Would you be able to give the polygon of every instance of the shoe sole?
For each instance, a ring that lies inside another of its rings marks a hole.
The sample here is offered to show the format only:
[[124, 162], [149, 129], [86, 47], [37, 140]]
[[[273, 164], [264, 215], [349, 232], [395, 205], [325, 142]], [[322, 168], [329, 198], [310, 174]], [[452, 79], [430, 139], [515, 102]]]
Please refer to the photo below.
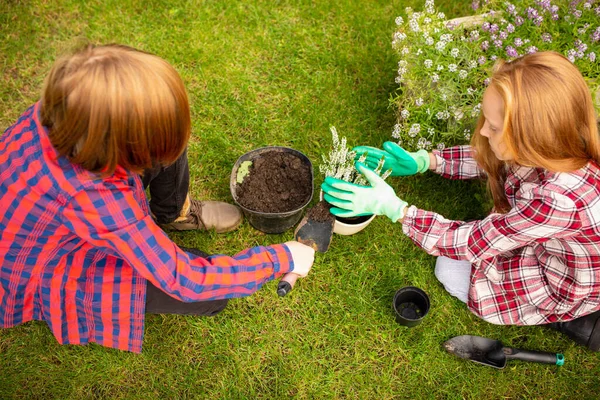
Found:
[[159, 225], [164, 231], [177, 232], [193, 231], [196, 230], [205, 232], [214, 231], [219, 234], [231, 232], [237, 229], [243, 222], [243, 218], [241, 218], [239, 222], [232, 226], [228, 228], [218, 230], [216, 229], [204, 229], [193, 227], [188, 228], [190, 229], [179, 228], [175, 227], [170, 224]]

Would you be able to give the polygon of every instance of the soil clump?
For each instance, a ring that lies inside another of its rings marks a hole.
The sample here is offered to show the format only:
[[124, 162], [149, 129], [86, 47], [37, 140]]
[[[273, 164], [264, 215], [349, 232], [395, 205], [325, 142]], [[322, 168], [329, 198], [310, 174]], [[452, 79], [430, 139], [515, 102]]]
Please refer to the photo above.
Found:
[[327, 222], [332, 221], [335, 219], [334, 215], [330, 213], [329, 209], [332, 208], [330, 204], [324, 201], [320, 201], [313, 207], [307, 211], [307, 218], [316, 222]]

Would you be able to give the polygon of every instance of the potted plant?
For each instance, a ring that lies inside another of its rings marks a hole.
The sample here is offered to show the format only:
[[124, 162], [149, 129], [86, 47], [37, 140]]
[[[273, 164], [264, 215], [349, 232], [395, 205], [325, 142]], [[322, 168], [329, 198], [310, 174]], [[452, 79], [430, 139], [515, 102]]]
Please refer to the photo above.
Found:
[[242, 210], [246, 218], [254, 228], [266, 233], [281, 233], [293, 227], [300, 219], [303, 211], [313, 198], [313, 171], [311, 162], [303, 153], [290, 148], [278, 146], [258, 148], [243, 155], [235, 162], [230, 178], [230, 189], [234, 201]]
[[[347, 145], [347, 141], [345, 137], [339, 138], [336, 128], [332, 126], [330, 129], [332, 137], [332, 148], [328, 155], [322, 154], [322, 162], [319, 167], [320, 173], [325, 177], [332, 177], [356, 184], [361, 185], [368, 185], [366, 179], [354, 168], [356, 152], [350, 150]], [[349, 218], [336, 217], [333, 232], [342, 235], [351, 235], [360, 231], [370, 224], [376, 215], [369, 215]], [[384, 180], [390, 175], [391, 170], [386, 171], [382, 176], [381, 172], [383, 167], [384, 159], [382, 158], [375, 170]], [[368, 154], [364, 153], [357, 161], [363, 162]], [[321, 190], [320, 199], [323, 200], [323, 194]]]

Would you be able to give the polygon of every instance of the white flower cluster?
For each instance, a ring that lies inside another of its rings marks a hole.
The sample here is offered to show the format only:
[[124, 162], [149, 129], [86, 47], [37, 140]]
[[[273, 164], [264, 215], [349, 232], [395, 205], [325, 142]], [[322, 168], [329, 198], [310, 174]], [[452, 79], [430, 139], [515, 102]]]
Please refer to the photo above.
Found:
[[327, 157], [322, 155], [323, 162], [319, 167], [320, 172], [326, 177], [332, 177], [349, 181], [354, 170], [354, 158], [356, 154], [348, 149], [347, 145], [347, 141], [345, 137], [340, 140], [339, 136], [335, 127], [333, 125], [330, 129], [332, 137], [332, 148]]
[[442, 111], [440, 111], [436, 113], [436, 118], [439, 120], [446, 120], [450, 118], [450, 113], [446, 110]]
[[401, 136], [401, 125], [399, 124], [395, 124], [392, 133], [392, 137], [396, 139], [399, 139]]
[[[427, 127], [417, 123], [413, 123], [408, 130], [407, 136], [412, 139], [417, 138], [420, 133], [427, 133], [427, 137], [420, 137], [416, 143], [416, 147], [420, 149], [425, 149], [429, 150], [433, 148], [433, 144], [432, 141], [435, 136], [435, 129], [432, 127]], [[398, 144], [402, 146], [403, 140], [402, 131], [404, 127], [400, 124], [395, 124], [392, 133], [392, 137], [396, 139]], [[436, 147], [439, 151], [446, 147], [445, 143], [439, 142]], [[383, 166], [383, 162], [380, 160], [381, 165], [378, 168]], [[391, 173], [391, 170], [387, 171]], [[381, 176], [387, 176], [386, 174]]]
[[[407, 72], [407, 64], [408, 64], [406, 60], [400, 60], [398, 63], [398, 75], [396, 78], [396, 83], [398, 83], [402, 82], [403, 78], [403, 77]], [[402, 54], [405, 54], [403, 48]]]
[[447, 44], [447, 42], [440, 40], [441, 41], [437, 42], [435, 48], [440, 52], [442, 52]]
[[417, 143], [417, 148], [420, 149], [427, 149], [431, 148], [432, 144], [432, 142], [423, 137], [420, 137]]
[[427, 14], [434, 14], [435, 12], [434, 0], [426, 0], [425, 5], [425, 10]]
[[458, 121], [462, 120], [464, 116], [464, 112], [460, 109], [456, 109], [455, 107], [452, 107], [453, 115], [456, 121]]
[[420, 124], [416, 123], [414, 125], [413, 123], [410, 129], [409, 128], [408, 136], [412, 137], [416, 137], [419, 132], [420, 132], [421, 128]]
[[[332, 148], [327, 157], [322, 154], [322, 162], [319, 168], [320, 173], [327, 177], [332, 177], [360, 185], [367, 185], [368, 183], [364, 177], [354, 168], [356, 152], [350, 150], [347, 145], [347, 141], [345, 137], [340, 138], [336, 129], [333, 125], [330, 129], [332, 137]], [[391, 174], [391, 170], [386, 171], [382, 176], [381, 173], [385, 160], [382, 158], [375, 170], [384, 180]], [[364, 162], [366, 159], [366, 153], [358, 158], [357, 162]]]

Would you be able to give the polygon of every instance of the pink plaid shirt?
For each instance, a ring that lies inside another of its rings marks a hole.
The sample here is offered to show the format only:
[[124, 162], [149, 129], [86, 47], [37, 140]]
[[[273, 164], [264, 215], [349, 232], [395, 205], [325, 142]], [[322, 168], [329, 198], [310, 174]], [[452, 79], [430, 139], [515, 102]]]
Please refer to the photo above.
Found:
[[[510, 167], [505, 185], [506, 194], [512, 209], [506, 214], [492, 213], [483, 220], [467, 222], [449, 220], [436, 213], [423, 210], [410, 206], [403, 222], [403, 231], [418, 245], [430, 254], [472, 262], [472, 268], [468, 304], [472, 312], [489, 322], [496, 324], [534, 325], [570, 320], [600, 309], [600, 167], [594, 162], [590, 162], [584, 168], [568, 173], [554, 173], [542, 169], [517, 166]], [[485, 175], [473, 158], [471, 146], [460, 146], [434, 152], [437, 159], [436, 173], [452, 179], [469, 179]]]

